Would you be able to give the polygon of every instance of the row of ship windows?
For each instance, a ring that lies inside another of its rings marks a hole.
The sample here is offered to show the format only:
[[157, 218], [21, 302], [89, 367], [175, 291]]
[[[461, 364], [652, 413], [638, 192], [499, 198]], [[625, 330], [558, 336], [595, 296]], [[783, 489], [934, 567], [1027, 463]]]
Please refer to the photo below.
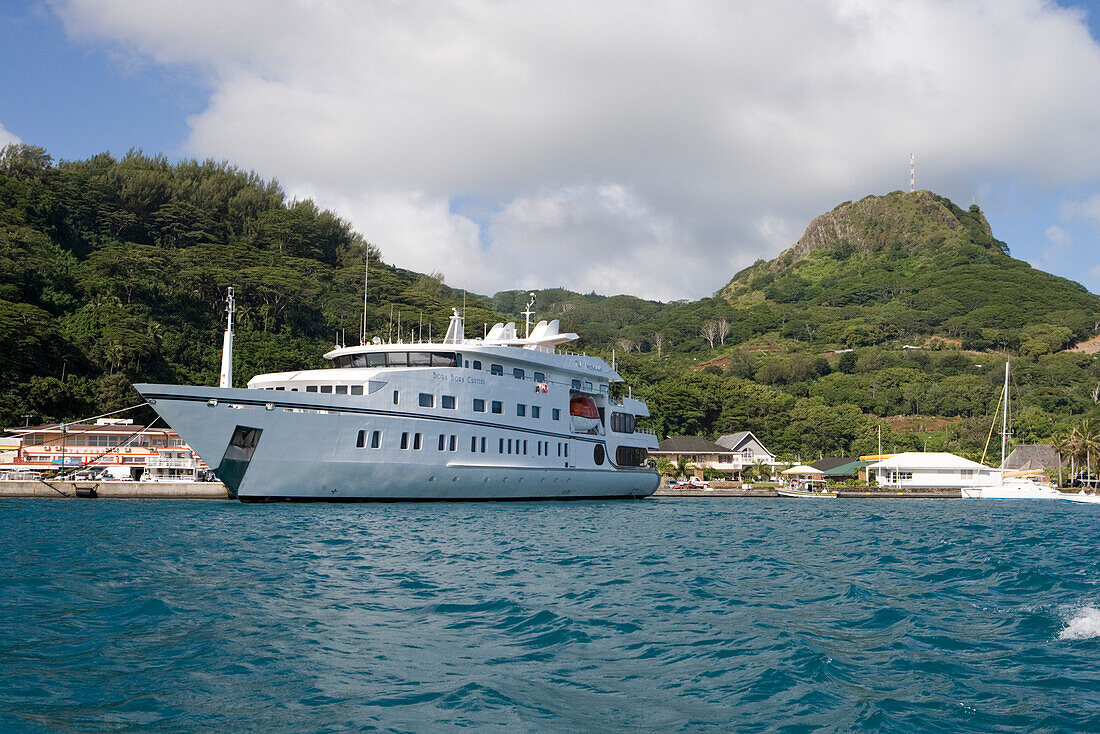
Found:
[[[527, 455], [529, 442], [525, 439], [498, 438], [498, 454], [508, 454]], [[421, 450], [423, 446], [423, 433], [402, 432], [399, 446], [403, 450]], [[457, 452], [457, 436], [453, 434], [438, 434], [437, 451]], [[487, 438], [483, 436], [471, 436], [470, 445], [470, 453], [487, 453]], [[378, 430], [370, 431], [369, 447], [373, 449], [382, 449], [383, 432]], [[550, 441], [535, 441], [537, 456], [550, 456]], [[366, 448], [368, 444], [367, 430], [360, 430], [357, 435], [356, 448]], [[569, 446], [567, 442], [557, 442], [557, 457], [569, 458]]]
[[[541, 407], [534, 405], [529, 406], [518, 402], [516, 406], [516, 415], [520, 417], [526, 417], [530, 407], [530, 416], [537, 419], [541, 417]], [[430, 393], [420, 393], [418, 403], [420, 407], [435, 408], [435, 395]], [[440, 395], [440, 407], [444, 409], [456, 409], [456, 397], [449, 395]], [[487, 406], [486, 399], [474, 398], [472, 402], [472, 412], [485, 413]], [[489, 411], [494, 414], [503, 414], [503, 402], [493, 400], [488, 403]], [[551, 416], [554, 421], [560, 420], [560, 408], [551, 408]], [[398, 396], [395, 390], [394, 399], [394, 404], [397, 404]]]
[[[464, 360], [460, 354], [445, 352], [375, 352], [371, 353], [339, 356], [334, 361], [336, 368], [428, 366], [439, 367], [458, 367], [463, 366], [482, 371], [483, 367], [481, 360]], [[504, 376], [504, 367], [500, 364], [490, 364], [489, 370], [492, 375]], [[512, 369], [512, 376], [516, 379], [526, 379], [525, 369], [516, 367]], [[537, 382], [546, 382], [545, 372], [533, 371], [533, 379]], [[576, 389], [580, 389], [580, 380], [574, 380]], [[591, 390], [590, 381], [588, 385]]]
[[[308, 393], [339, 394], [364, 395], [364, 385], [307, 385], [303, 390]], [[582, 389], [580, 380], [573, 380], [572, 389], [578, 390]], [[591, 381], [585, 381], [583, 390], [592, 391], [593, 387]], [[284, 386], [261, 388], [265, 390], [286, 391]], [[398, 391], [394, 391], [394, 404], [398, 404]], [[536, 373], [536, 380], [543, 382], [538, 376], [542, 373]], [[298, 388], [291, 387], [289, 391], [298, 391]], [[421, 393], [422, 402], [425, 394]], [[443, 396], [444, 400], [451, 396]]]

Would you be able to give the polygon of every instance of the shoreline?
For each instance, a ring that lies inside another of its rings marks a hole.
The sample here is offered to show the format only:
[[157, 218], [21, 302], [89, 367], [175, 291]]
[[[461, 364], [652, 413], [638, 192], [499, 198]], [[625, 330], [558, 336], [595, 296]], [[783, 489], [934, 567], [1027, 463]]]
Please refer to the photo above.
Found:
[[88, 498], [117, 499], [194, 499], [227, 500], [231, 499], [225, 486], [219, 482], [194, 482], [70, 481], [41, 480], [37, 481], [0, 481], [0, 498], [50, 498], [63, 499]]

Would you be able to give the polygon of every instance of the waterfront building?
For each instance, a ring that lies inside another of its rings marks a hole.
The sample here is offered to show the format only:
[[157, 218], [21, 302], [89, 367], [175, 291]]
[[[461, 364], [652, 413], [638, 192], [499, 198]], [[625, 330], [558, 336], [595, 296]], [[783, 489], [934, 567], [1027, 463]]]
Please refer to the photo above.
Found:
[[873, 473], [879, 486], [895, 488], [962, 488], [1001, 485], [1002, 481], [1002, 471], [946, 452], [903, 452], [870, 464], [866, 468]]
[[14, 435], [16, 444], [13, 450], [5, 452], [4, 467], [10, 469], [73, 469], [85, 466], [109, 467], [113, 475], [136, 479], [141, 475], [147, 462], [158, 457], [158, 449], [189, 449], [175, 431], [169, 428], [138, 425], [127, 419], [101, 419], [93, 423], [80, 423], [28, 426], [6, 428], [7, 432]]
[[651, 456], [658, 457], [664, 456], [675, 464], [681, 456], [686, 457], [689, 467], [699, 475], [705, 469], [729, 473], [733, 479], [740, 479], [743, 471], [750, 468], [758, 462], [774, 467], [783, 465], [749, 430], [738, 433], [725, 435], [713, 442], [700, 436], [671, 436], [660, 442], [659, 448], [650, 451]]

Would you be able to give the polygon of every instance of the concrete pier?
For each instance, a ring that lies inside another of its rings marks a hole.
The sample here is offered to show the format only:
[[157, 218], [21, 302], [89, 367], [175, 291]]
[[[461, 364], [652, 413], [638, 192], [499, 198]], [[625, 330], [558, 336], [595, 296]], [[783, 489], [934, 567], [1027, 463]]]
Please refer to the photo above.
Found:
[[197, 482], [67, 481], [43, 480], [39, 481], [0, 481], [0, 498], [24, 497], [29, 498], [75, 498], [79, 497], [111, 499], [204, 499], [227, 500], [230, 496], [224, 485], [219, 482]]

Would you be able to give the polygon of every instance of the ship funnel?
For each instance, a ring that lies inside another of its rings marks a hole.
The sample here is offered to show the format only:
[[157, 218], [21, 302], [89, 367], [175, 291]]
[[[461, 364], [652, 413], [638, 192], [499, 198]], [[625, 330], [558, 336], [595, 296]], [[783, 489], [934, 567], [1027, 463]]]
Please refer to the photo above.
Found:
[[458, 309], [455, 308], [451, 317], [447, 332], [443, 342], [445, 344], [461, 344], [464, 340], [464, 320]]

